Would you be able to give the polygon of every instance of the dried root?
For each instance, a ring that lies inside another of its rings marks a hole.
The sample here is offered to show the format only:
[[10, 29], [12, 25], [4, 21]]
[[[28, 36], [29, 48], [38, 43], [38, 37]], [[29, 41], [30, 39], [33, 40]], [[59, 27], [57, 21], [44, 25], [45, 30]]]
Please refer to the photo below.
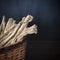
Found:
[[[5, 33], [1, 34], [0, 35], [0, 48], [5, 47], [16, 44], [16, 43], [24, 41], [23, 40], [23, 38], [29, 34], [33, 34], [33, 33], [37, 34], [37, 26], [35, 24], [30, 27], [27, 27], [29, 22], [31, 22], [33, 20], [33, 16], [29, 15], [25, 16], [27, 17], [23, 17], [21, 21], [17, 24], [16, 25], [16, 21], [12, 18], [8, 18], [10, 19], [8, 21], [6, 25], [6, 22], [2, 22], [5, 20], [5, 18], [4, 16], [1, 24], [0, 27], [0, 34], [1, 32], [2, 31]], [[3, 27], [2, 29], [1, 27], [2, 25]]]

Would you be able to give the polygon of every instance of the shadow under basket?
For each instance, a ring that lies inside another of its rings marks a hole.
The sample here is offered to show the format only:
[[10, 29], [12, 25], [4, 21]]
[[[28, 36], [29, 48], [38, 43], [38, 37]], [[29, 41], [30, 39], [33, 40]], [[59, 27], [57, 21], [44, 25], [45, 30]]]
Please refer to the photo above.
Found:
[[18, 43], [14, 45], [11, 45], [11, 46], [0, 49], [0, 60], [24, 60], [25, 59], [26, 49], [27, 42], [28, 41], [24, 40], [23, 41]]

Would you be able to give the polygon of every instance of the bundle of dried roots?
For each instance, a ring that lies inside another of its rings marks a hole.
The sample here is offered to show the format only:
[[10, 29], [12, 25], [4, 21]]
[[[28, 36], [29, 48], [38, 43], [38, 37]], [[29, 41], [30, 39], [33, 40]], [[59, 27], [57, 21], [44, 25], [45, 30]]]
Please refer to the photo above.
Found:
[[5, 19], [6, 20], [5, 16], [4, 15], [0, 26], [0, 48], [5, 47], [16, 44], [16, 43], [24, 41], [23, 40], [23, 38], [29, 34], [33, 34], [33, 33], [37, 34], [37, 26], [35, 24], [30, 27], [27, 27], [29, 22], [31, 22], [33, 20], [33, 16], [29, 15], [27, 15], [27, 16], [22, 18], [22, 20], [17, 24], [16, 25], [16, 20], [12, 19], [14, 18], [9, 18], [8, 22], [6, 23]]

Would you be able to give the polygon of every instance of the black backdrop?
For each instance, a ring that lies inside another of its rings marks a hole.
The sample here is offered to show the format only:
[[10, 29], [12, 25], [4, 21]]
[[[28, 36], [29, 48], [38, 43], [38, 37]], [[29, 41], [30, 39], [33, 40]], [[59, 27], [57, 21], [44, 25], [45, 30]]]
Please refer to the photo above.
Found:
[[52, 60], [57, 58], [57, 54], [58, 56], [60, 53], [59, 49], [60, 43], [60, 41], [57, 39], [60, 39], [59, 34], [60, 36], [60, 31], [59, 26], [60, 26], [59, 22], [60, 24], [59, 20], [60, 18], [59, 13], [60, 13], [59, 9], [60, 5], [59, 7], [59, 1], [57, 0], [0, 0], [0, 24], [1, 22], [2, 16], [5, 15], [7, 20], [8, 20], [9, 17], [11, 17], [15, 19], [16, 19], [17, 22], [19, 22], [23, 16], [25, 16], [29, 14], [33, 15], [34, 17], [33, 21], [28, 25], [31, 25], [35, 23], [38, 27], [38, 34], [36, 35], [33, 34], [28, 36], [27, 41], [28, 39], [28, 43], [26, 55], [26, 60], [35, 60], [33, 59], [40, 60], [46, 60], [44, 59], [50, 60], [48, 59]]

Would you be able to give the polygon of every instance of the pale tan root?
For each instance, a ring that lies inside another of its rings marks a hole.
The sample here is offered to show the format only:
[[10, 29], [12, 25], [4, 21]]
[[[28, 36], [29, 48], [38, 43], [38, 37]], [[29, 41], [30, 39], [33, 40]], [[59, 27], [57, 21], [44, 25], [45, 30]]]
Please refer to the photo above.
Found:
[[0, 43], [0, 47], [4, 45], [7, 41], [11, 40], [17, 32], [20, 27], [22, 23], [22, 21], [18, 23], [14, 30], [12, 34], [2, 42]]
[[4, 30], [6, 25], [5, 16], [3, 16], [1, 24], [1, 36], [4, 32]]
[[1, 24], [0, 26], [0, 37], [1, 35]]
[[33, 17], [30, 15], [28, 15], [25, 19], [23, 23], [17, 32], [15, 36], [16, 37], [23, 31], [26, 26], [27, 28], [28, 23], [32, 21]]
[[8, 23], [7, 21], [6, 27], [3, 34], [1, 34], [0, 39], [1, 41], [1, 37], [2, 38], [6, 35], [7, 35], [9, 31], [15, 27], [16, 23], [15, 24], [16, 21], [11, 18], [10, 17]]
[[1, 42], [2, 38], [4, 38], [12, 29], [16, 27], [16, 24], [12, 25], [8, 30], [8, 32], [7, 30], [4, 34], [0, 36], [0, 40]]
[[[5, 39], [2, 39], [4, 40], [10, 36], [14, 30], [15, 29], [11, 30], [7, 36], [3, 38]], [[6, 45], [9, 41], [8, 41], [4, 44], [3, 45], [2, 47]], [[8, 46], [8, 45], [7, 44], [7, 46]], [[3, 41], [2, 41], [2, 42], [3, 42]]]
[[28, 28], [27, 27], [23, 30], [21, 34], [16, 37], [17, 41], [14, 41], [12, 40], [11, 44], [16, 44], [14, 43], [22, 42], [23, 38], [29, 34], [33, 34], [33, 33], [37, 34], [37, 27], [34, 23], [34, 25]]
[[37, 34], [37, 27], [34, 23], [34, 25], [28, 28], [24, 28], [26, 29], [17, 37], [17, 42], [19, 42], [20, 41], [21, 42], [20, 40], [29, 34], [33, 34], [33, 33]]
[[23, 31], [26, 26], [27, 28], [28, 23], [32, 21], [33, 17], [34, 16], [28, 15], [25, 19], [23, 23], [16, 34], [12, 41], [13, 44], [17, 36], [21, 33], [23, 32], [21, 31]]
[[13, 32], [15, 27], [9, 31], [8, 34], [7, 34], [0, 40], [0, 44], [2, 42], [10, 36]]
[[[11, 35], [14, 30], [15, 29], [11, 30], [8, 34], [9, 35], [7, 35], [0, 41], [2, 42], [6, 41], [4, 40], [6, 39]], [[1, 46], [1, 42], [0, 44], [0, 48], [2, 48], [8, 41], [4, 44], [3, 42]]]
[[[15, 36], [7, 42], [5, 46], [12, 45], [10, 43], [13, 41], [11, 40], [15, 41], [13, 40]], [[25, 19], [25, 17], [23, 17], [21, 22], [19, 23], [22, 25]]]
[[[5, 47], [7, 47], [15, 44], [19, 42], [22, 42], [25, 36], [30, 35], [28, 34], [33, 34], [33, 33], [37, 34], [37, 26], [35, 24], [30, 27], [27, 27], [29, 22], [31, 22], [33, 18], [33, 16], [29, 15], [25, 16], [27, 17], [23, 17], [21, 22], [20, 22], [16, 25], [15, 26], [14, 28], [9, 28], [11, 27], [13, 27], [11, 26], [15, 24], [14, 20], [11, 18], [10, 19], [10, 23], [8, 20], [8, 22], [4, 31], [5, 31], [4, 35], [0, 35], [0, 48]], [[14, 23], [11, 24], [11, 22], [14, 22]], [[9, 24], [10, 24], [10, 25], [9, 26]]]
[[13, 18], [9, 18], [8, 23], [7, 21], [6, 27], [4, 31], [4, 34], [7, 30], [8, 32], [8, 30], [12, 25], [16, 23], [16, 22]]

